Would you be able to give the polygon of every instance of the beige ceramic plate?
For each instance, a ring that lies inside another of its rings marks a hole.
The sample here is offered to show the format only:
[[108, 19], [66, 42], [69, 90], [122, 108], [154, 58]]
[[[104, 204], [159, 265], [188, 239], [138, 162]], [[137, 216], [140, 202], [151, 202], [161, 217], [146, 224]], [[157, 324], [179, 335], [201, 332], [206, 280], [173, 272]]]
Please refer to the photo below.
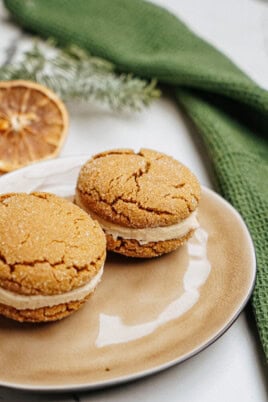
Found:
[[[22, 389], [54, 390], [87, 389], [116, 384], [156, 372], [183, 361], [205, 348], [221, 335], [232, 323], [245, 305], [252, 291], [255, 275], [255, 259], [253, 245], [247, 229], [240, 216], [227, 202], [210, 190], [203, 188], [199, 216], [201, 227], [187, 245], [175, 252], [152, 260], [136, 260], [109, 254], [103, 278], [94, 295], [81, 310], [59, 322], [39, 325], [21, 324], [0, 317], [0, 384]], [[49, 191], [68, 198], [73, 195], [78, 171], [85, 158], [66, 158], [34, 165], [0, 178], [0, 192], [35, 191]]]

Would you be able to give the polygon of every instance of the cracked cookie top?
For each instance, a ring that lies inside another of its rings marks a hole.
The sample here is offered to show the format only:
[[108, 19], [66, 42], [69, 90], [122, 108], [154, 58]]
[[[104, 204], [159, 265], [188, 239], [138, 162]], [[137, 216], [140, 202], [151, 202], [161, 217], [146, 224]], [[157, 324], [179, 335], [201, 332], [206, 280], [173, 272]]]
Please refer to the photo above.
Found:
[[108, 221], [129, 227], [142, 228], [172, 225], [185, 219], [196, 209], [200, 199], [200, 186], [198, 180], [190, 170], [182, 164], [168, 155], [148, 149], [142, 149], [137, 153], [129, 149], [117, 149], [98, 154], [85, 163], [80, 172], [77, 184], [76, 195], [76, 202], [88, 211], [92, 211], [99, 216]]
[[105, 237], [98, 223], [94, 221], [82, 210], [70, 202], [49, 193], [13, 193], [0, 196], [0, 287], [22, 294], [35, 295], [39, 294], [46, 295], [60, 294], [74, 289], [85, 284], [92, 279], [103, 265], [106, 251]]

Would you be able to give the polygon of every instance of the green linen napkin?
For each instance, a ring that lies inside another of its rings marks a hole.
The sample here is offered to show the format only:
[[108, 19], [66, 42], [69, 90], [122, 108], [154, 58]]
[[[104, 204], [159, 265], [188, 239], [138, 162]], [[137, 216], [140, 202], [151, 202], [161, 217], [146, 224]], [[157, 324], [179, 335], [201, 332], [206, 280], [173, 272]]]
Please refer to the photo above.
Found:
[[14, 17], [23, 27], [44, 37], [55, 37], [61, 45], [75, 43], [89, 50], [92, 54], [106, 58], [115, 63], [120, 71], [129, 72], [148, 78], [156, 77], [160, 82], [173, 88], [175, 97], [195, 124], [198, 132], [202, 136], [213, 164], [218, 181], [220, 192], [240, 211], [248, 226], [255, 243], [258, 270], [256, 284], [252, 300], [258, 327], [264, 350], [268, 359], [268, 229], [267, 225], [268, 213], [268, 149], [265, 135], [268, 130], [268, 93], [259, 87], [226, 57], [210, 45], [194, 34], [177, 18], [165, 10], [150, 3], [139, 0], [5, 0], [5, 4]]

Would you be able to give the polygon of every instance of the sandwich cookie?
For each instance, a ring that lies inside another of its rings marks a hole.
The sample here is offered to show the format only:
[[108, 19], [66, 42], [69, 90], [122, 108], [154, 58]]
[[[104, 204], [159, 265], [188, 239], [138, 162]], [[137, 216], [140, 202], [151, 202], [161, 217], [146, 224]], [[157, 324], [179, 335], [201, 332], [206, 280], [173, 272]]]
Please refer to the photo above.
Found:
[[127, 149], [117, 149], [97, 154], [84, 164], [79, 174], [76, 191], [75, 202], [95, 219], [99, 222], [106, 235], [108, 250], [123, 254], [127, 256], [149, 258], [173, 251], [183, 244], [193, 233], [195, 229], [199, 226], [197, 218], [197, 208], [200, 198], [200, 186], [198, 180], [190, 170], [178, 161], [169, 156], [159, 152], [147, 149], [142, 149], [137, 153]]
[[102, 230], [97, 222], [93, 220], [83, 211], [72, 203], [54, 195], [46, 193], [15, 193], [0, 195], [0, 314], [21, 322], [34, 322], [55, 321], [69, 315], [83, 305], [92, 293], [101, 279], [106, 252], [106, 241]]

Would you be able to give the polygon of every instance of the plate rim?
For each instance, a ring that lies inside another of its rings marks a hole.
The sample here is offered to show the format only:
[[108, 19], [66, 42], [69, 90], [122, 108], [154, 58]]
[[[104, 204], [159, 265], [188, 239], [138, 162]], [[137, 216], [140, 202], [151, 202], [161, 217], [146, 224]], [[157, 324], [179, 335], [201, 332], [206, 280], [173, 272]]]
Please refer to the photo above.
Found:
[[[248, 302], [254, 289], [256, 278], [257, 267], [256, 256], [253, 240], [246, 223], [240, 213], [236, 210], [234, 206], [225, 199], [218, 193], [207, 186], [201, 185], [202, 191], [210, 193], [226, 205], [237, 217], [241, 224], [248, 239], [252, 261], [252, 276], [248, 290], [242, 301], [236, 311], [218, 331], [206, 341], [191, 351], [179, 357], [168, 362], [146, 370], [112, 379], [104, 380], [93, 383], [87, 383], [62, 385], [35, 385], [19, 383], [5, 382], [0, 380], [0, 386], [16, 390], [48, 393], [51, 392], [62, 392], [79, 391], [103, 389], [109, 387], [134, 381], [158, 373], [172, 367], [185, 361], [200, 353], [219, 339], [234, 323], [238, 318]], [[15, 176], [34, 169], [49, 165], [66, 165], [71, 164], [70, 169], [76, 165], [80, 165], [90, 158], [90, 155], [82, 154], [81, 155], [60, 157], [60, 158], [38, 162], [6, 174], [0, 177], [0, 187], [2, 182], [8, 181]], [[1, 187], [0, 190], [1, 195]]]

